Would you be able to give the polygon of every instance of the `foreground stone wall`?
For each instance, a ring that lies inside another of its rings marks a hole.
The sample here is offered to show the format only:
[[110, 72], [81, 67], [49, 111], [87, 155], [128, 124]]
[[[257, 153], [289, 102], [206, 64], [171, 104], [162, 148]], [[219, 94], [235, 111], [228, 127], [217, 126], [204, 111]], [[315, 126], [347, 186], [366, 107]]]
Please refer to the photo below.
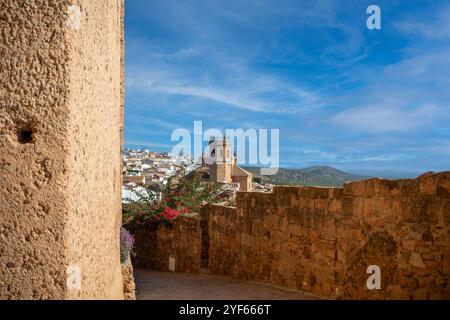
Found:
[[[363, 299], [450, 299], [450, 171], [445, 173], [425, 175], [417, 179], [408, 179], [395, 181], [378, 179], [349, 183], [342, 188], [277, 187], [272, 194], [252, 193], [239, 193], [237, 197], [237, 208], [212, 206], [210, 210], [209, 237], [209, 268], [212, 273], [248, 280], [268, 282], [274, 285], [311, 292], [329, 297]], [[370, 290], [366, 289], [367, 269], [371, 265], [377, 265], [381, 268], [382, 290]]]
[[201, 246], [202, 248], [201, 235], [200, 218], [196, 216], [180, 218], [170, 226], [163, 224], [154, 224], [149, 226], [136, 228], [137, 227], [124, 226], [133, 233], [135, 239], [134, 254], [132, 257], [133, 266], [151, 270], [164, 271], [170, 271], [169, 266], [169, 258], [175, 259], [175, 272], [199, 273], [201, 266]]
[[[123, 1], [101, 0], [68, 0], [28, 1], [2, 0], [0, 6], [0, 299], [58, 299], [123, 298], [122, 281], [119, 257], [120, 195], [121, 189], [120, 156], [123, 92]], [[80, 289], [69, 290], [66, 285], [68, 266], [79, 267], [81, 283]]]
[[68, 140], [70, 152], [68, 174], [71, 178], [69, 182], [69, 212], [67, 229], [69, 248], [68, 263], [80, 266], [83, 276], [83, 285], [80, 291], [70, 291], [72, 298], [104, 298], [106, 293], [110, 293], [109, 298], [120, 298], [122, 293], [122, 284], [119, 251], [119, 231], [121, 224], [121, 161], [122, 91], [122, 32], [123, 28], [121, 20], [123, 4], [116, 0], [77, 0], [76, 4], [81, 8], [81, 21], [79, 29], [69, 33], [70, 57], [68, 66], [70, 71], [70, 116]]
[[133, 271], [133, 267], [131, 263], [132, 262], [127, 261], [127, 263], [123, 264], [122, 264], [121, 268], [123, 280], [124, 298], [126, 300], [136, 300], [136, 286]]

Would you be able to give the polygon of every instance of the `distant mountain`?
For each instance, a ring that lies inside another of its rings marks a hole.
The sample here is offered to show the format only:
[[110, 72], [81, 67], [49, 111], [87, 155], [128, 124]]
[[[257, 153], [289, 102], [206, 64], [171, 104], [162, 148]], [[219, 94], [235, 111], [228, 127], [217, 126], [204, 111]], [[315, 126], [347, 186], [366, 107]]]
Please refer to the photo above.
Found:
[[332, 186], [341, 187], [346, 182], [367, 179], [371, 177], [353, 174], [341, 171], [332, 167], [326, 166], [316, 166], [300, 169], [289, 169], [279, 168], [277, 175], [267, 176], [260, 176], [260, 168], [254, 167], [245, 167], [246, 170], [252, 173], [257, 181], [261, 181], [265, 183], [284, 185], [293, 185], [316, 186]]

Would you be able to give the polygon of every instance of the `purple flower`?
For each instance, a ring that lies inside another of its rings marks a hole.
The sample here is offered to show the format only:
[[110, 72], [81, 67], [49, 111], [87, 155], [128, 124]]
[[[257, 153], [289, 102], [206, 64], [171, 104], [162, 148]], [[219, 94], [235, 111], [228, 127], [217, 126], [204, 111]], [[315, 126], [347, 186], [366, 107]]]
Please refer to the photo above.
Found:
[[124, 261], [130, 252], [133, 247], [135, 240], [131, 233], [127, 230], [125, 228], [121, 227], [120, 234], [120, 250], [121, 262], [125, 262]]

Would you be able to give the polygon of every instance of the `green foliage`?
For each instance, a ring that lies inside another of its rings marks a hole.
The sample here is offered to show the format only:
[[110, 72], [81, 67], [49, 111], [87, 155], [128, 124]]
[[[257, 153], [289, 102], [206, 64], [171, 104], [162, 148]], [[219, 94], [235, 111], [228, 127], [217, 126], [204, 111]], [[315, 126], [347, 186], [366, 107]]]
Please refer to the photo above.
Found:
[[264, 181], [263, 180], [261, 177], [253, 177], [253, 182], [261, 184], [263, 184]]
[[123, 224], [131, 226], [140, 225], [155, 222], [160, 222], [169, 224], [173, 221], [187, 214], [198, 212], [202, 206], [208, 203], [214, 203], [218, 200], [217, 196], [221, 189], [221, 185], [214, 183], [201, 181], [198, 177], [194, 177], [192, 180], [184, 178], [176, 179], [169, 179], [168, 183], [162, 187], [153, 185], [139, 186], [145, 190], [145, 192], [140, 192], [135, 189], [132, 189], [138, 200], [127, 199], [123, 206]]
[[171, 199], [170, 203], [177, 207], [182, 206], [189, 209], [189, 212], [198, 212], [205, 203], [213, 203], [217, 201], [217, 196], [221, 190], [221, 186], [216, 183], [202, 181], [199, 177], [195, 177], [191, 180], [183, 178], [176, 183], [169, 182], [165, 191], [165, 195]]
[[128, 251], [126, 249], [125, 245], [122, 243], [120, 243], [120, 262], [123, 263], [124, 263], [127, 257], [128, 253]]

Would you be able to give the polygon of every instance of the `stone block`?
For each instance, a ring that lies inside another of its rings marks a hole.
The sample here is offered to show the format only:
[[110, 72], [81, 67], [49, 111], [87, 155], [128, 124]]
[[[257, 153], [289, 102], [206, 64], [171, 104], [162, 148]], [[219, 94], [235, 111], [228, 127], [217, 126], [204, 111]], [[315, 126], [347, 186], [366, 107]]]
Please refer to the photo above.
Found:
[[328, 211], [331, 213], [341, 213], [342, 209], [342, 201], [340, 200], [335, 200], [333, 199], [329, 201], [328, 206]]
[[351, 198], [345, 197], [343, 198], [342, 207], [342, 213], [347, 216], [353, 216], [353, 214], [354, 200]]
[[328, 206], [328, 200], [326, 199], [317, 199], [315, 200], [314, 201], [314, 209], [324, 211]]
[[299, 208], [300, 206], [300, 197], [297, 195], [292, 195], [291, 198], [290, 206], [293, 208]]
[[288, 208], [287, 211], [287, 216], [290, 223], [301, 224], [302, 224], [306, 221], [305, 220], [304, 218], [305, 214], [297, 209], [292, 208]]
[[242, 233], [241, 236], [241, 245], [245, 247], [251, 247], [253, 244], [253, 237], [251, 235], [244, 233]]
[[289, 231], [292, 236], [298, 236], [298, 237], [303, 235], [304, 231], [304, 230], [300, 225], [294, 224], [290, 224], [288, 228]]
[[429, 300], [444, 300], [445, 298], [443, 294], [437, 293], [431, 293], [429, 297]]
[[[353, 210], [352, 215], [356, 218], [360, 220], [364, 219], [372, 213], [372, 208], [370, 200], [361, 198], [357, 198], [353, 200], [353, 204], [352, 208]], [[345, 201], [348, 199], [344, 199], [344, 204], [345, 206]]]
[[425, 269], [426, 267], [426, 266], [423, 261], [420, 255], [420, 254], [413, 252], [410, 257], [408, 262], [413, 266], [419, 268]]
[[251, 208], [255, 208], [257, 204], [257, 201], [256, 197], [252, 197], [251, 200], [250, 208], [251, 206]]
[[379, 197], [392, 197], [399, 196], [401, 193], [401, 186], [403, 182], [403, 180], [395, 180], [381, 179], [378, 179], [374, 180], [374, 196]]
[[437, 186], [436, 195], [440, 197], [450, 198], [450, 172], [445, 172], [447, 173], [440, 174], [438, 175], [437, 180]]
[[287, 215], [287, 208], [285, 207], [278, 207], [276, 211], [276, 215], [283, 217]]
[[350, 182], [345, 182], [343, 186], [343, 194], [344, 198], [346, 196], [353, 196], [352, 189], [352, 183]]
[[450, 254], [447, 248], [447, 252], [443, 253], [442, 265], [442, 269], [444, 273], [450, 274]]
[[430, 175], [426, 174], [422, 175], [418, 178], [419, 182], [419, 190], [421, 195], [426, 195], [424, 196], [430, 195], [434, 195], [436, 192], [436, 180], [434, 175]]
[[414, 251], [416, 243], [416, 241], [414, 240], [403, 240], [402, 243], [402, 247], [407, 250], [412, 251]]
[[318, 197], [318, 192], [320, 188], [314, 187], [308, 187], [309, 198], [313, 199], [317, 199]]
[[306, 187], [301, 187], [299, 188], [298, 189], [298, 195], [302, 198], [309, 198], [309, 189]]
[[419, 183], [417, 179], [406, 179], [402, 181], [400, 193], [402, 195], [400, 196], [409, 197], [414, 197], [419, 195]]
[[343, 188], [329, 188], [329, 197], [330, 199], [334, 199], [338, 200], [342, 199], [343, 195]]
[[363, 181], [357, 181], [349, 183], [351, 184], [352, 195], [356, 197], [361, 197], [366, 196], [367, 192], [366, 185], [367, 185], [367, 181]]
[[376, 184], [378, 184], [378, 178], [374, 178], [372, 179], [366, 180], [366, 185], [365, 196], [369, 198], [371, 198], [375, 196], [376, 194]]
[[411, 295], [410, 291], [404, 288], [403, 288], [399, 285], [389, 285], [386, 290], [389, 294], [391, 298], [391, 299], [398, 300], [407, 300], [411, 299]]
[[427, 300], [428, 298], [428, 289], [426, 288], [419, 288], [415, 290], [414, 289], [413, 298], [415, 300]]
[[317, 197], [320, 199], [327, 199], [329, 198], [330, 188], [317, 188]]

